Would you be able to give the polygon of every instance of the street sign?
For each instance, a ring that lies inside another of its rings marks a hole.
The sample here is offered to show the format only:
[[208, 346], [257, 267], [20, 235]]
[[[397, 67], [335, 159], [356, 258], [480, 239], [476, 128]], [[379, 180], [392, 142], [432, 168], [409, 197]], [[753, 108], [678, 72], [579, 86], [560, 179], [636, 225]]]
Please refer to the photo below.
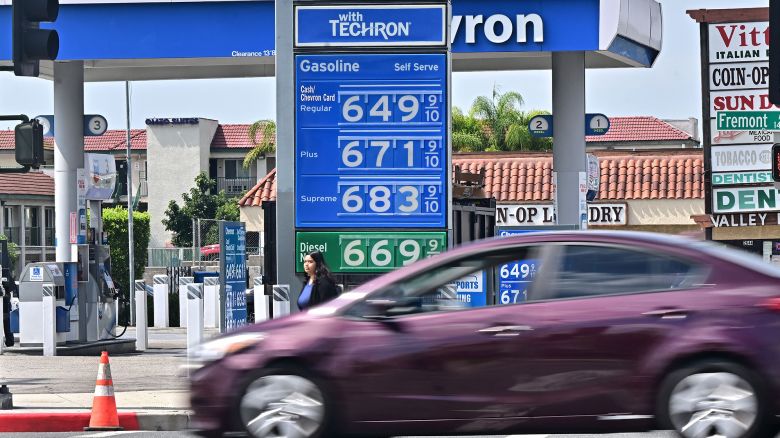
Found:
[[553, 137], [553, 120], [552, 115], [537, 115], [530, 120], [528, 128], [532, 136], [537, 137]]
[[[554, 125], [552, 115], [537, 115], [530, 120], [528, 127], [530, 134], [535, 137], [553, 137]], [[606, 134], [610, 127], [609, 118], [603, 114], [595, 113], [585, 115], [585, 135], [589, 136]]]
[[716, 113], [717, 127], [718, 131], [754, 131], [759, 130], [776, 131], [780, 131], [780, 111], [720, 111]]
[[407, 265], [419, 260], [439, 253], [446, 249], [446, 232], [304, 232], [298, 231], [296, 235], [296, 272], [303, 272], [303, 256], [314, 250], [322, 252], [331, 271], [338, 273], [360, 273], [387, 272]]
[[391, 46], [446, 46], [446, 7], [442, 5], [402, 5], [319, 6], [299, 6], [295, 8], [295, 47], [325, 47], [338, 46], [342, 47]]
[[[92, 115], [84, 115], [83, 123], [84, 125], [83, 131], [85, 136], [98, 136], [104, 134], [107, 129], [107, 121], [105, 117], [101, 115], [90, 114]], [[55, 134], [55, 121], [53, 115], [40, 115], [35, 117], [39, 122], [43, 129], [43, 133], [44, 137], [53, 137]]]
[[447, 63], [445, 54], [333, 54], [333, 55], [296, 55], [296, 226], [300, 228], [348, 227], [353, 228], [444, 228], [446, 224], [448, 178], [445, 174], [447, 166]]

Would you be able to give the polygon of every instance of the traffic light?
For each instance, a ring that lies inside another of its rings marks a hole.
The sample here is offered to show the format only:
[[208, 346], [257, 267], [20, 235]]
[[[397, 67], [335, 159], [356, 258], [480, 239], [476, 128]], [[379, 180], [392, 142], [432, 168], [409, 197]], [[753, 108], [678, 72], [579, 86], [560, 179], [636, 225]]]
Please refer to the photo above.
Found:
[[58, 16], [59, 4], [58, 0], [13, 0], [12, 6], [13, 12], [13, 60], [15, 76], [30, 76], [37, 77], [39, 73], [39, 60], [56, 60], [59, 48], [59, 38], [56, 30], [40, 29], [40, 22], [54, 22]]
[[17, 163], [21, 165], [37, 168], [44, 163], [44, 150], [43, 129], [38, 120], [34, 119], [31, 121], [18, 124], [15, 128], [15, 155]]

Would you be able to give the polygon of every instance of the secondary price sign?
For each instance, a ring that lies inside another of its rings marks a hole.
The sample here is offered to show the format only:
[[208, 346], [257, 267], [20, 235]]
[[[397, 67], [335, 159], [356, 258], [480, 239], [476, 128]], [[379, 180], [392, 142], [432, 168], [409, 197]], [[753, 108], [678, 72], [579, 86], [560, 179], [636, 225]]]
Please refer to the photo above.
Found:
[[246, 289], [247, 284], [246, 251], [246, 232], [244, 223], [238, 222], [220, 222], [220, 260], [221, 312], [224, 317], [224, 323], [221, 323], [221, 332], [232, 330], [247, 324]]
[[446, 227], [447, 193], [446, 165], [447, 161], [447, 63], [445, 54], [338, 54], [316, 55], [296, 55], [296, 228], [442, 228]]

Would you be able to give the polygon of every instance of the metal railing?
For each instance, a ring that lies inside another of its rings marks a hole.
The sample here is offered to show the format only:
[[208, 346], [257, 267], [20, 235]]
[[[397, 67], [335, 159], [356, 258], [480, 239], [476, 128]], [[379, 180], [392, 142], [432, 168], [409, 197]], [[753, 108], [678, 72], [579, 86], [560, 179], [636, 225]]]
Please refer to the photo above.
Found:
[[163, 267], [178, 266], [182, 262], [192, 262], [192, 248], [148, 248], [147, 251], [148, 255], [147, 266], [152, 267]]
[[25, 229], [25, 246], [37, 246], [41, 245], [41, 227], [30, 227]]
[[243, 195], [256, 184], [257, 180], [251, 177], [231, 178], [217, 177], [217, 190], [222, 191], [224, 190], [227, 195], [234, 196]]
[[[127, 184], [126, 180], [124, 181], [117, 180], [113, 197], [116, 198], [123, 196], [127, 196]], [[134, 196], [139, 197], [137, 196], [144, 197], [148, 196], [148, 184], [146, 179], [141, 179], [138, 184], [138, 188]]]

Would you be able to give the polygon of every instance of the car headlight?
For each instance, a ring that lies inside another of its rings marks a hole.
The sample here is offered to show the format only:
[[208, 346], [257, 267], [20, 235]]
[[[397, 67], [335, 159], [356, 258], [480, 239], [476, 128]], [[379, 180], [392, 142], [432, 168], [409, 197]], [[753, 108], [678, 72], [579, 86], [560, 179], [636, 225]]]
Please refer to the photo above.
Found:
[[218, 360], [229, 354], [237, 352], [252, 346], [265, 337], [264, 333], [242, 333], [217, 339], [201, 344], [197, 350], [196, 356], [200, 361], [209, 362]]

